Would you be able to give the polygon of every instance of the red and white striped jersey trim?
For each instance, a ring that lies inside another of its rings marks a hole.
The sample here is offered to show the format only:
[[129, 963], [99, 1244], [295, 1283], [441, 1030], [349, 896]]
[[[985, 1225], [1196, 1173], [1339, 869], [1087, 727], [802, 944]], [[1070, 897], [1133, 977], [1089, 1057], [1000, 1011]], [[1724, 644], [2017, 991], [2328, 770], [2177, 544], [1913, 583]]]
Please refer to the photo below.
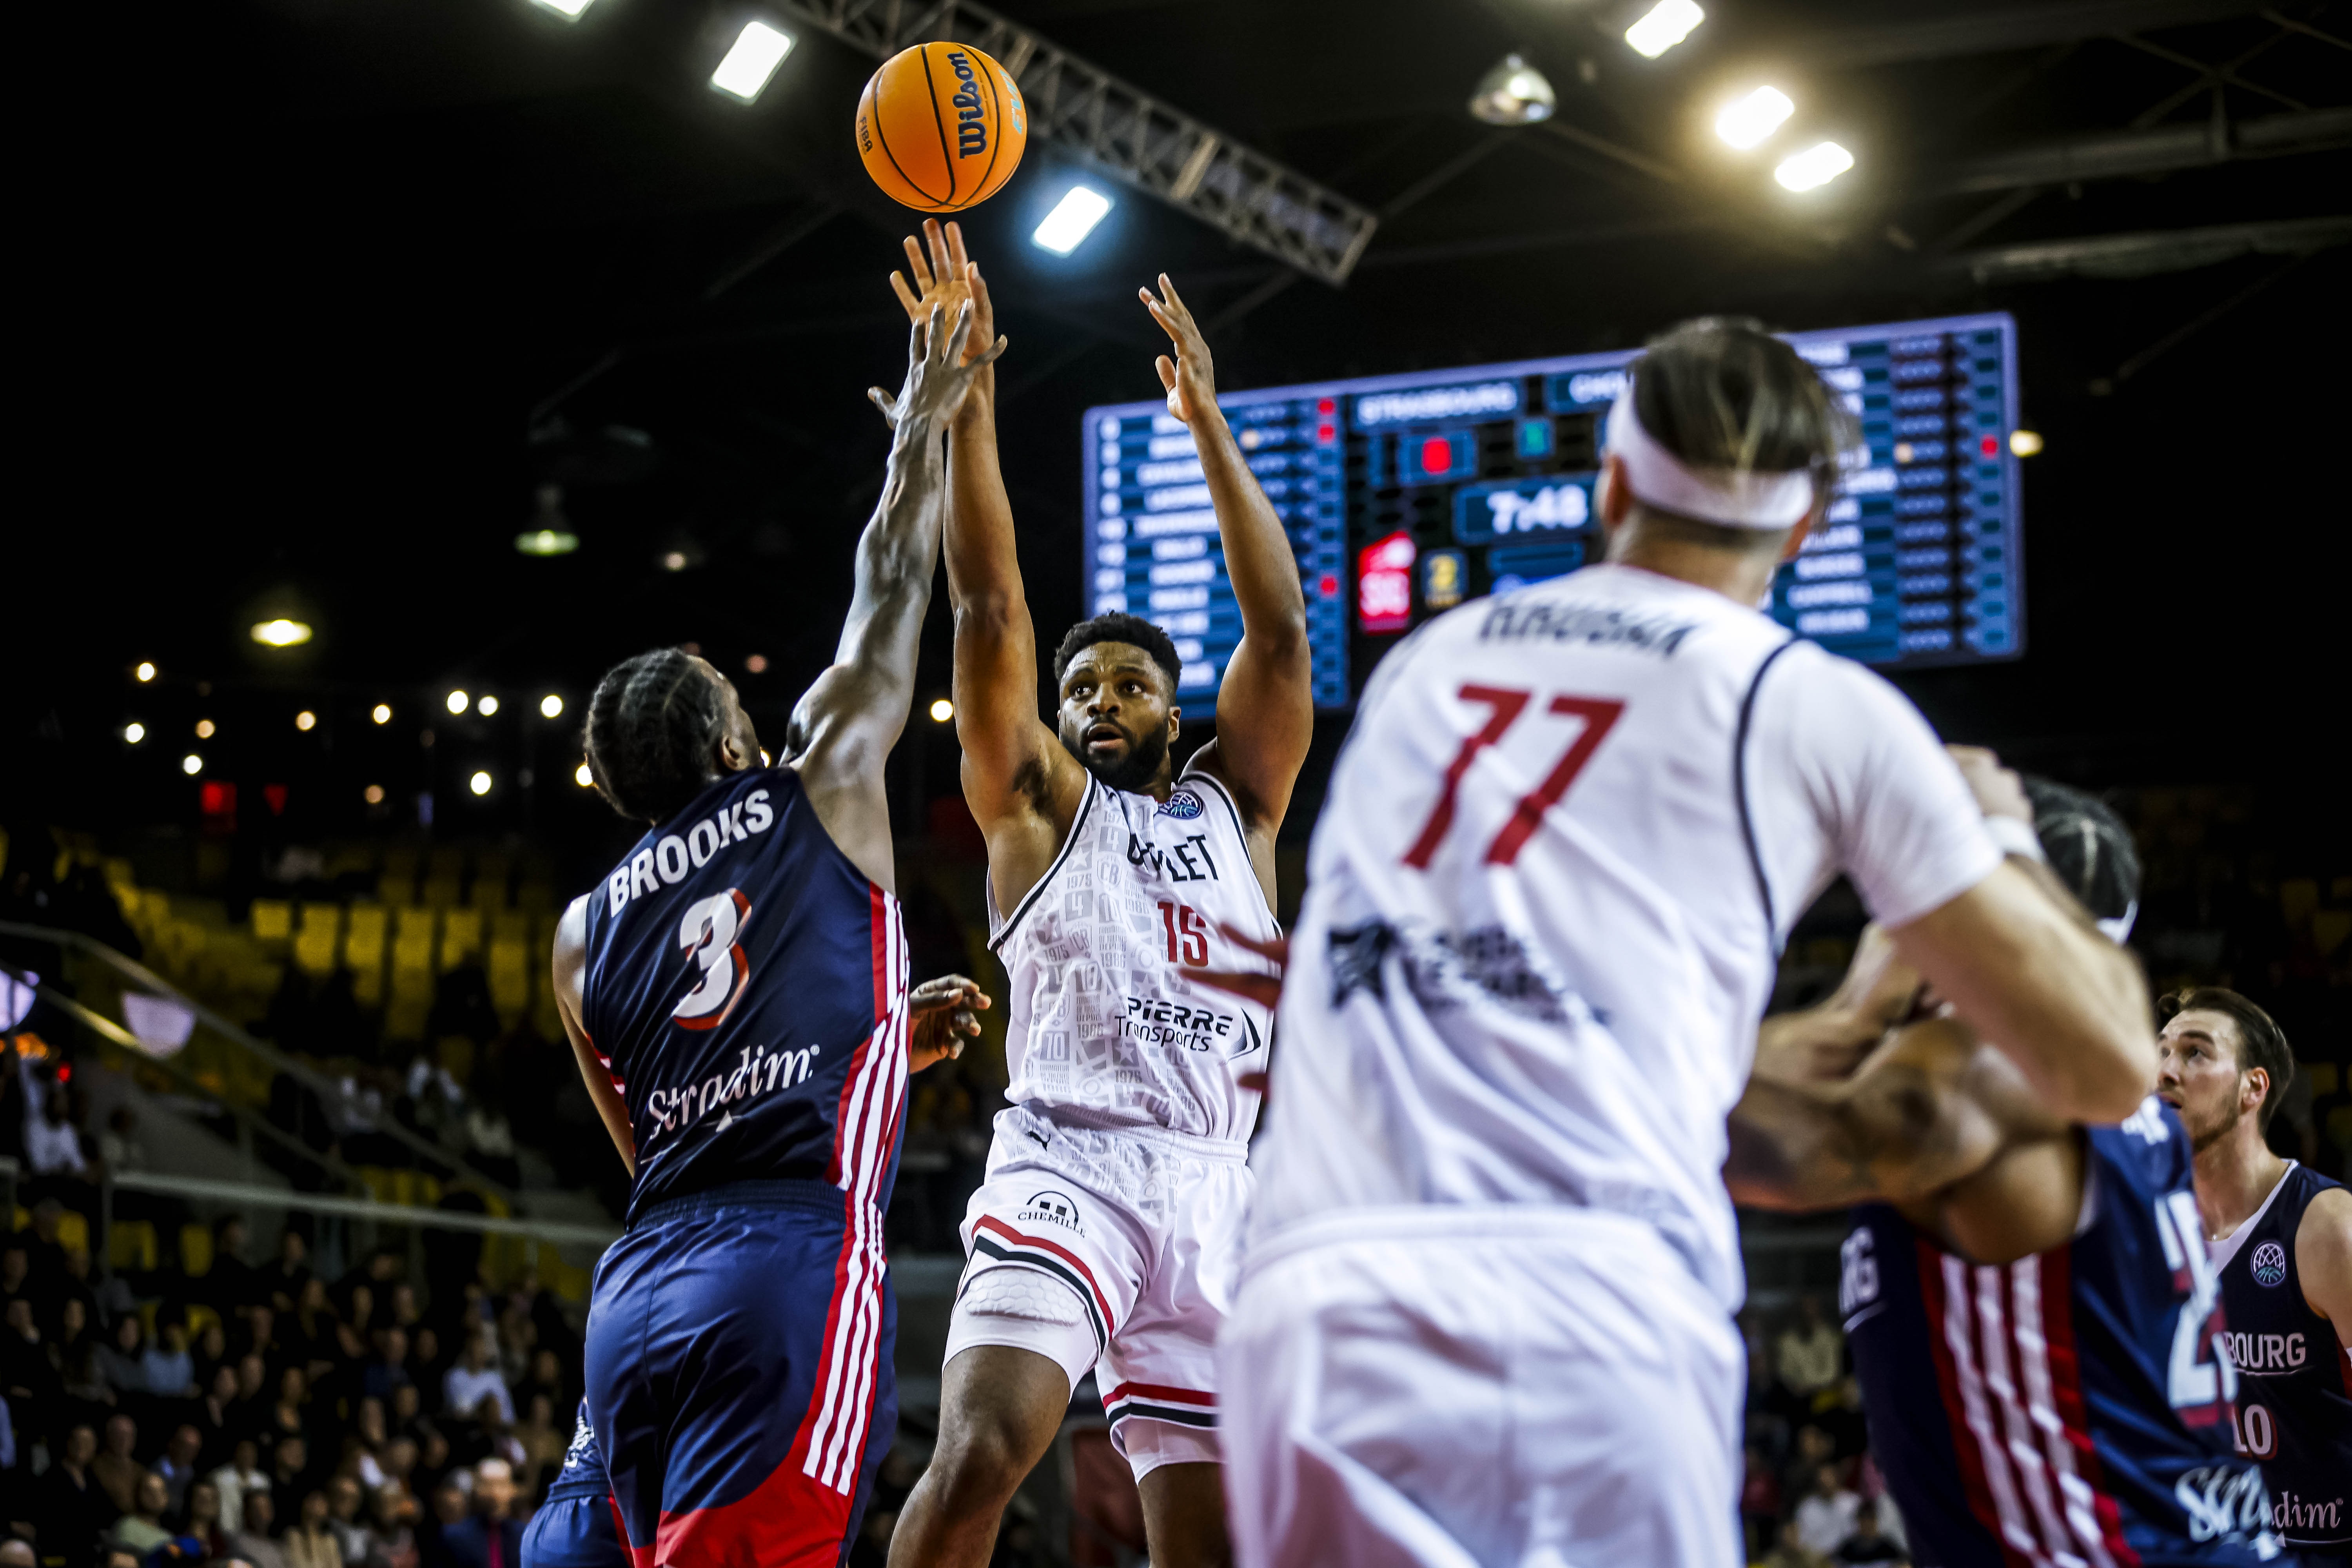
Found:
[[878, 1023], [854, 1058], [841, 1094], [831, 1175], [845, 1195], [846, 1221], [814, 1416], [805, 1447], [803, 1472], [845, 1497], [855, 1489], [870, 1420], [879, 1362], [887, 1261], [882, 1237], [881, 1186], [894, 1154], [908, 1083], [910, 963], [898, 900], [877, 887], [872, 891], [874, 1008]]
[[1940, 1317], [1937, 1368], [1967, 1487], [1980, 1519], [1997, 1531], [2012, 1568], [2130, 1568], [2140, 1560], [2121, 1536], [2119, 1506], [2099, 1489], [2096, 1459], [2078, 1386], [2063, 1256], [2037, 1254], [2006, 1266], [1975, 1266], [1923, 1244], [1923, 1259], [1937, 1265], [1927, 1294], [1931, 1312]]

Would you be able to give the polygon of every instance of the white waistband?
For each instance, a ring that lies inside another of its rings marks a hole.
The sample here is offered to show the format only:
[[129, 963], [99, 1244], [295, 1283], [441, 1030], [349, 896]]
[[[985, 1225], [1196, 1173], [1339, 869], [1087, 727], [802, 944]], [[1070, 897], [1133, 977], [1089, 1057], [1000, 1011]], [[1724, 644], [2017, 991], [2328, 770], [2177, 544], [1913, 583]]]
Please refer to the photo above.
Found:
[[1252, 1238], [1247, 1245], [1242, 1270], [1244, 1279], [1280, 1260], [1318, 1247], [1369, 1241], [1559, 1241], [1589, 1246], [1598, 1239], [1614, 1238], [1657, 1249], [1678, 1266], [1671, 1272], [1688, 1278], [1679, 1256], [1651, 1224], [1633, 1216], [1606, 1210], [1544, 1205], [1432, 1205], [1337, 1208]]
[[1247, 1140], [1212, 1137], [1181, 1132], [1151, 1123], [1132, 1123], [1114, 1120], [1081, 1108], [1027, 1101], [1010, 1110], [1064, 1132], [1093, 1135], [1108, 1134], [1156, 1143], [1190, 1155], [1231, 1163], [1245, 1162], [1248, 1151]]

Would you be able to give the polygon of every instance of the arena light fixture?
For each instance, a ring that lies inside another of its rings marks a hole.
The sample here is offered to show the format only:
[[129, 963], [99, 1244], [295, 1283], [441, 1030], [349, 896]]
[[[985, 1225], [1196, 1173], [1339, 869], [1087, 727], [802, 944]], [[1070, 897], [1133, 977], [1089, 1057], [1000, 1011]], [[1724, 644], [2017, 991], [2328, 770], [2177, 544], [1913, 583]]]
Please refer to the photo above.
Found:
[[157, 676], [157, 668], [152, 662], [143, 661], [135, 666], [134, 679], [141, 683], [152, 682]]
[[793, 37], [766, 22], [756, 19], [746, 23], [735, 42], [710, 79], [710, 86], [748, 104], [755, 101], [776, 68], [793, 47]]
[[583, 788], [593, 787], [594, 782], [592, 771], [587, 763], [583, 761], [576, 767], [573, 776], [576, 784]]
[[520, 552], [531, 556], [549, 557], [570, 553], [579, 547], [580, 541], [577, 534], [567, 531], [550, 529], [541, 529], [519, 534], [514, 541], [514, 547]]
[[253, 641], [273, 647], [285, 647], [301, 645], [312, 639], [313, 628], [308, 624], [289, 618], [279, 617], [257, 623], [249, 629]]
[[747, 673], [753, 675], [762, 674], [769, 668], [770, 661], [763, 654], [752, 653], [744, 658], [743, 667]]
[[1837, 142], [1825, 141], [1785, 159], [1775, 170], [1775, 178], [1780, 185], [1793, 192], [1804, 192], [1822, 186], [1854, 166], [1853, 155]]
[[544, 9], [559, 15], [567, 21], [576, 21], [594, 0], [533, 0], [534, 4]]
[[463, 689], [454, 689], [447, 694], [445, 704], [448, 712], [454, 715], [461, 715], [467, 711], [471, 702], [470, 695]]
[[1062, 257], [1071, 254], [1108, 212], [1113, 205], [1108, 197], [1086, 185], [1074, 185], [1033, 233], [1033, 241], [1039, 247]]
[[485, 694], [478, 700], [475, 705], [478, 712], [486, 717], [495, 715], [499, 710], [499, 700], [494, 695]]
[[370, 805], [381, 805], [386, 796], [383, 785], [371, 784], [363, 792], [363, 800]]
[[1549, 119], [1557, 108], [1557, 96], [1548, 79], [1516, 52], [1506, 56], [1477, 82], [1468, 104], [1469, 112], [1483, 122], [1501, 126], [1521, 126]]
[[563, 700], [560, 695], [550, 693], [542, 698], [539, 706], [539, 710], [544, 719], [552, 720], [560, 718], [564, 709]]
[[317, 717], [314, 711], [306, 710], [299, 712], [294, 719], [295, 727], [300, 731], [308, 732], [317, 725]]
[[201, 740], [212, 738], [216, 731], [216, 725], [208, 718], [199, 718], [194, 726], [194, 734]]
[[660, 563], [665, 570], [674, 573], [685, 571], [691, 563], [688, 554], [684, 551], [673, 550], [665, 553], [660, 560]]
[[478, 771], [471, 775], [468, 784], [468, 787], [471, 793], [477, 796], [483, 796], [488, 795], [492, 787], [493, 781], [490, 773], [486, 771]]
[[204, 766], [204, 761], [199, 753], [191, 752], [184, 756], [181, 764], [184, 773], [193, 776], [200, 773]]
[[951, 700], [942, 698], [934, 700], [929, 706], [929, 716], [935, 722], [945, 724], [954, 718], [954, 708]]
[[2010, 451], [2018, 458], [2030, 458], [2040, 454], [2044, 448], [2044, 439], [2039, 433], [2030, 429], [2021, 428], [2011, 432], [2009, 440]]
[[122, 737], [127, 744], [136, 745], [142, 742], [147, 733], [145, 726], [137, 721], [127, 722], [122, 731]]
[[1626, 30], [1624, 37], [1628, 45], [1643, 57], [1654, 59], [1685, 39], [1705, 18], [1705, 10], [1693, 0], [1661, 0]]
[[371, 712], [372, 721], [379, 726], [387, 724], [393, 717], [393, 710], [389, 704], [379, 703], [373, 707]]
[[1794, 112], [1793, 100], [1775, 87], [1763, 86], [1723, 107], [1714, 122], [1717, 137], [1735, 149], [1748, 152], [1769, 139]]

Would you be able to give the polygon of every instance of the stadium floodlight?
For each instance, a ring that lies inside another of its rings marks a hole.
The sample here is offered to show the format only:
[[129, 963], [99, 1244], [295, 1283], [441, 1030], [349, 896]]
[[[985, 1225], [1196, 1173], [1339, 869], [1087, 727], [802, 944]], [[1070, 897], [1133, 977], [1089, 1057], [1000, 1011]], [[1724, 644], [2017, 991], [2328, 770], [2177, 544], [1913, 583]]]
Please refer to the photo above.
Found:
[[200, 739], [211, 739], [216, 731], [216, 727], [212, 720], [207, 717], [198, 719], [194, 728], [195, 735]]
[[929, 706], [929, 715], [935, 722], [944, 724], [954, 718], [954, 708], [951, 700], [942, 698], [934, 700]]
[[579, 547], [580, 540], [576, 533], [562, 530], [541, 529], [519, 534], [514, 541], [514, 547], [519, 552], [537, 557], [551, 557], [572, 552]]
[[540, 710], [543, 718], [552, 720], [559, 719], [564, 709], [563, 700], [560, 695], [551, 693], [543, 697], [540, 704]]
[[152, 662], [142, 661], [134, 669], [135, 679], [142, 683], [152, 682], [157, 674], [157, 668]]
[[2039, 433], [2028, 428], [2021, 428], [2011, 432], [2008, 442], [2012, 455], [2021, 458], [2036, 456], [2044, 449], [2044, 439]]
[[363, 798], [369, 805], [382, 805], [385, 797], [385, 793], [382, 785], [370, 784], [363, 792]]
[[1556, 111], [1556, 91], [1542, 73], [1526, 62], [1522, 56], [1512, 52], [1480, 79], [1467, 105], [1471, 115], [1484, 122], [1506, 127], [1524, 125], [1548, 120]]
[[592, 771], [588, 763], [583, 761], [576, 767], [573, 776], [576, 784], [582, 788], [593, 787], [594, 782]]
[[295, 727], [300, 731], [306, 732], [316, 727], [317, 720], [315, 712], [307, 710], [298, 712], [294, 719]]
[[1785, 159], [1776, 169], [1775, 177], [1779, 184], [1793, 192], [1803, 192], [1824, 185], [1855, 165], [1852, 153], [1836, 142], [1825, 141]]
[[493, 695], [484, 694], [476, 703], [477, 710], [483, 717], [494, 716], [499, 710], [499, 700]]
[[1108, 197], [1086, 185], [1074, 185], [1033, 233], [1034, 243], [1061, 257], [1070, 255], [1108, 212], [1113, 205]]
[[1759, 146], [1783, 124], [1794, 111], [1794, 102], [1777, 88], [1763, 86], [1726, 106], [1716, 118], [1715, 130], [1719, 138], [1736, 150], [1748, 151]]
[[447, 711], [454, 715], [461, 715], [467, 712], [471, 702], [470, 695], [463, 689], [456, 689], [448, 693], [445, 702]]
[[563, 17], [567, 21], [576, 21], [594, 0], [532, 0], [535, 4]]
[[393, 710], [389, 704], [379, 703], [372, 709], [371, 717], [373, 722], [379, 726], [387, 724], [393, 717]]
[[307, 624], [288, 618], [278, 617], [255, 624], [249, 630], [253, 641], [273, 647], [288, 647], [310, 642], [313, 635], [313, 628]]
[[486, 771], [478, 771], [470, 776], [468, 786], [472, 794], [478, 796], [484, 796], [490, 791], [493, 782], [490, 773]]
[[204, 766], [204, 761], [200, 754], [192, 752], [184, 756], [181, 765], [184, 773], [192, 776], [201, 772]]
[[125, 725], [122, 731], [122, 738], [128, 744], [136, 745], [142, 742], [146, 734], [145, 725], [133, 720]]
[[710, 79], [711, 86], [748, 104], [755, 101], [770, 79], [793, 46], [793, 37], [761, 20], [748, 21], [735, 42]]
[[1631, 47], [1646, 58], [1655, 58], [1684, 40], [1705, 19], [1706, 12], [1693, 0], [1659, 0], [1654, 7], [1625, 30], [1624, 37]]

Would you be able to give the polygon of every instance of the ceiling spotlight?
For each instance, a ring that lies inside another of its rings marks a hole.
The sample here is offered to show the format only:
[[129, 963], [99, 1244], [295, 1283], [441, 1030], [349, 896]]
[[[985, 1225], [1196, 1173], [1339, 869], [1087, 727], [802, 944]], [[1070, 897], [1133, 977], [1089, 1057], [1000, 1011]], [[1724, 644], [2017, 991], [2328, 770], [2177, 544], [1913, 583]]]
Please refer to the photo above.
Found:
[[1113, 203], [1100, 193], [1083, 185], [1073, 186], [1033, 233], [1033, 241], [1041, 247], [1061, 256], [1070, 255], [1109, 211]]
[[684, 551], [671, 550], [664, 554], [660, 559], [660, 565], [667, 571], [674, 573], [685, 571], [690, 563], [689, 558]]
[[588, 763], [583, 761], [575, 768], [573, 776], [576, 784], [582, 787], [593, 787], [594, 782], [592, 771]]
[[298, 712], [293, 722], [298, 731], [306, 732], [313, 729], [318, 721], [315, 712], [307, 710]]
[[183, 757], [181, 764], [184, 773], [193, 776], [201, 772], [204, 766], [204, 761], [199, 754], [192, 752]]
[[2044, 438], [2035, 431], [2021, 428], [2011, 432], [2009, 440], [2010, 451], [2018, 458], [2030, 458], [2040, 454], [2044, 448]]
[[754, 653], [745, 657], [744, 667], [746, 672], [754, 675], [763, 674], [768, 668], [770, 661], [763, 654]]
[[543, 697], [539, 706], [542, 717], [549, 720], [554, 720], [562, 715], [564, 706], [563, 700], [558, 695], [551, 693]]
[[281, 617], [257, 623], [250, 628], [250, 637], [257, 643], [275, 647], [286, 647], [307, 643], [313, 637], [313, 628], [306, 623]]
[[542, 484], [536, 490], [533, 529], [515, 536], [515, 550], [528, 555], [546, 557], [565, 554], [577, 549], [580, 542], [562, 509], [562, 487], [552, 484]]
[[127, 743], [134, 745], [141, 743], [146, 736], [146, 729], [142, 723], [134, 721], [126, 724], [122, 731], [122, 738]]
[[1485, 122], [1500, 126], [1519, 126], [1549, 119], [1558, 105], [1555, 91], [1547, 79], [1516, 52], [1507, 56], [1479, 80], [1467, 105], [1471, 115]]
[[373, 707], [371, 712], [372, 721], [378, 725], [387, 724], [393, 717], [393, 710], [389, 704], [379, 703]]
[[382, 805], [385, 796], [385, 792], [381, 784], [369, 784], [363, 792], [363, 798], [369, 805]]
[[946, 723], [954, 718], [954, 708], [951, 700], [942, 698], [934, 700], [929, 706], [929, 715], [936, 723]]
[[491, 775], [486, 771], [478, 771], [471, 775], [468, 784], [469, 791], [477, 796], [486, 795], [491, 789], [493, 781]]
[[141, 683], [151, 682], [156, 678], [157, 668], [153, 663], [142, 661], [134, 668], [134, 679]]
[[563, 17], [567, 21], [576, 20], [592, 4], [593, 0], [533, 0], [535, 4]]
[[764, 22], [754, 20], [747, 23], [710, 79], [711, 86], [748, 104], [756, 100], [770, 78], [794, 45], [793, 37]]
[[478, 700], [476, 706], [477, 711], [483, 716], [494, 716], [499, 710], [499, 701], [495, 696], [486, 694]]
[[448, 693], [445, 702], [447, 711], [454, 715], [463, 714], [467, 710], [471, 700], [468, 693], [462, 689], [457, 689]]
[[1794, 193], [1811, 190], [1825, 184], [1853, 166], [1854, 160], [1851, 153], [1834, 142], [1822, 142], [1783, 161], [1774, 172], [1779, 184]]
[[1629, 46], [1645, 58], [1655, 58], [1684, 40], [1705, 19], [1706, 12], [1693, 0], [1662, 0], [1627, 29], [1624, 36]]
[[215, 732], [216, 727], [209, 718], [200, 718], [194, 727], [194, 733], [200, 739], [211, 739]]
[[1794, 102], [1784, 93], [1771, 86], [1763, 86], [1726, 106], [1717, 115], [1714, 129], [1720, 139], [1735, 149], [1746, 151], [1763, 143], [1794, 111]]

